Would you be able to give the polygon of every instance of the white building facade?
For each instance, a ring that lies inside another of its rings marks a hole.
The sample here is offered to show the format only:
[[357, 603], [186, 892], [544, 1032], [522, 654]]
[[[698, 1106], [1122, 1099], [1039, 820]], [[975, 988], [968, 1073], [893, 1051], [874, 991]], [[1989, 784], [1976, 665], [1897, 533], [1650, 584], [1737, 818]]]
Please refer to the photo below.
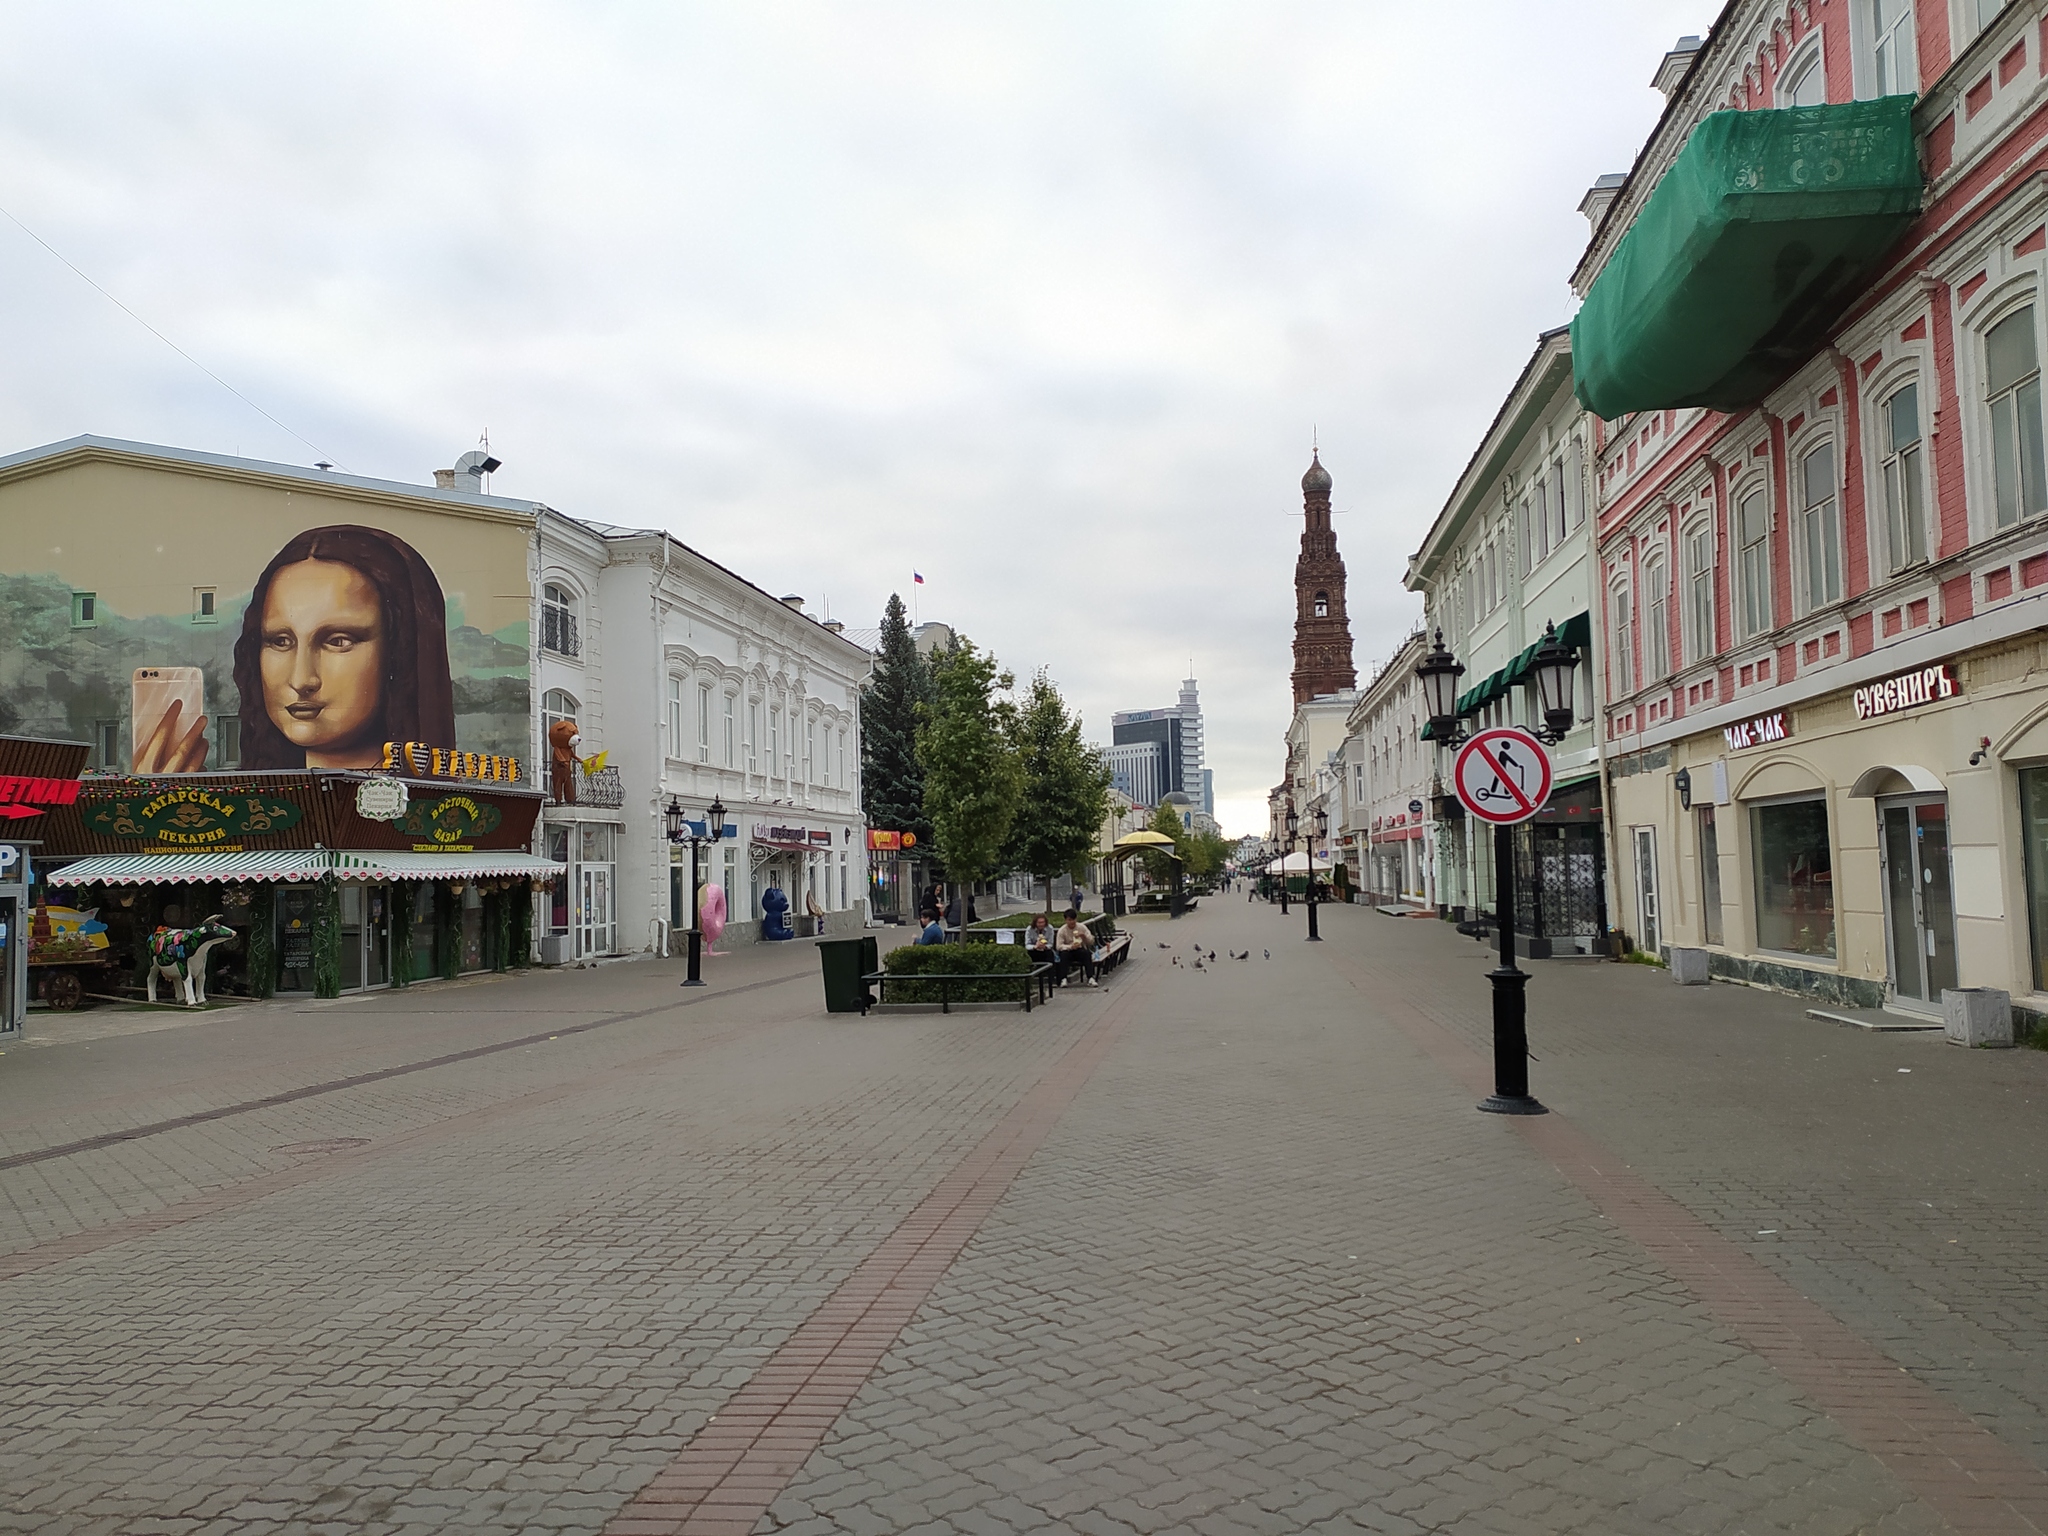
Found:
[[1372, 905], [1436, 906], [1435, 823], [1427, 812], [1435, 774], [1435, 748], [1419, 736], [1427, 717], [1415, 671], [1427, 648], [1422, 630], [1411, 633], [1373, 680], [1360, 691], [1347, 719], [1343, 757], [1345, 821], [1340, 850], [1351, 869], [1353, 887]]
[[534, 926], [545, 958], [564, 962], [664, 947], [688, 922], [689, 847], [668, 844], [665, 815], [672, 799], [708, 835], [705, 811], [715, 798], [725, 806], [724, 836], [699, 850], [699, 885], [722, 887], [729, 916], [723, 948], [759, 937], [765, 893], [781, 889], [797, 933], [855, 931], [866, 922], [866, 828], [860, 805], [860, 690], [873, 665], [868, 651], [803, 611], [801, 598], [776, 598], [662, 532], [586, 523], [543, 508], [534, 554], [534, 762], [547, 764], [547, 729], [556, 719], [575, 719], [584, 756], [606, 754], [605, 772], [578, 776], [578, 804], [550, 804], [541, 815], [541, 848], [569, 865], [568, 879], [544, 900]]
[[[1408, 567], [1406, 585], [1424, 596], [1426, 624], [1464, 665], [1458, 714], [1468, 728], [1543, 723], [1528, 665], [1548, 626], [1580, 653], [1574, 730], [1550, 751], [1555, 774], [1551, 798], [1540, 815], [1516, 830], [1517, 914], [1524, 952], [1532, 957], [1601, 952], [1608, 925], [1605, 870], [1612, 864], [1604, 829], [1592, 614], [1595, 586], [1591, 470], [1596, 452], [1595, 421], [1574, 399], [1570, 335], [1561, 327], [1544, 334]], [[1492, 829], [1474, 825], [1448, 790], [1450, 753], [1436, 748], [1428, 806], [1435, 821], [1436, 901], [1457, 913], [1492, 908], [1496, 899]]]

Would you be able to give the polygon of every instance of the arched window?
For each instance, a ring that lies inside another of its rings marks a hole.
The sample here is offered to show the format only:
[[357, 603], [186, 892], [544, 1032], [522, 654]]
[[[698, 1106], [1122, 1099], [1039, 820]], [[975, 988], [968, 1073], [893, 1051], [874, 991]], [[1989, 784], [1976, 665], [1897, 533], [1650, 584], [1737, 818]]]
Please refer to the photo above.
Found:
[[1799, 487], [1800, 499], [1798, 544], [1803, 568], [1804, 611], [1810, 612], [1840, 599], [1842, 587], [1840, 530], [1833, 443], [1819, 444], [1800, 459]]
[[575, 595], [565, 586], [548, 582], [543, 588], [541, 611], [541, 644], [543, 649], [567, 657], [577, 657], [580, 653]]
[[1909, 383], [1892, 394], [1882, 407], [1886, 431], [1880, 439], [1889, 569], [1895, 572], [1927, 559], [1923, 451], [1917, 383]]
[[1661, 680], [1670, 673], [1669, 625], [1669, 584], [1666, 562], [1661, 554], [1654, 554], [1646, 561], [1643, 568], [1644, 677], [1646, 682]]
[[1827, 88], [1820, 47], [1815, 46], [1789, 66], [1779, 93], [1779, 104], [1783, 107], [1810, 107], [1826, 104]]
[[1329, 615], [1329, 601], [1327, 592], [1316, 592], [1313, 602], [1314, 617], [1326, 619]]
[[2029, 304], [2001, 320], [1985, 334], [1986, 390], [1991, 415], [1996, 526], [2004, 528], [2048, 506], [2048, 486], [2044, 486], [2042, 393], [2033, 304]]
[[580, 706], [576, 698], [564, 690], [552, 689], [545, 692], [542, 699], [543, 731], [544, 738], [558, 720], [568, 719], [573, 721], [577, 718]]

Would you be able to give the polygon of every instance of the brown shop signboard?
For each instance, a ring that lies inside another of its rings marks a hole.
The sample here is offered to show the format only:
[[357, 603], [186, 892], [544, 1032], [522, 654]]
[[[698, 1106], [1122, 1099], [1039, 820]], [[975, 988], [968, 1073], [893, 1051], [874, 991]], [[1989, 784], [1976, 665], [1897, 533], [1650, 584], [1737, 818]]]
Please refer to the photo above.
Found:
[[46, 838], [46, 853], [232, 853], [263, 849], [350, 849], [461, 853], [483, 850], [519, 850], [528, 847], [541, 797], [532, 792], [413, 782], [406, 811], [394, 821], [382, 822], [359, 816], [355, 803], [361, 775], [307, 773], [183, 776], [165, 779], [85, 780], [76, 806], [52, 807]]

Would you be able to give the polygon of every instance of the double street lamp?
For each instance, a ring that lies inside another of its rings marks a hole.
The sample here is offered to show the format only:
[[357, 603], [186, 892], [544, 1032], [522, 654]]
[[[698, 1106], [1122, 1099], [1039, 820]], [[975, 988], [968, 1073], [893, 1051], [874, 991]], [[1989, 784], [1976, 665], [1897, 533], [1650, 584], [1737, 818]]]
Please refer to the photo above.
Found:
[[699, 849], [705, 842], [718, 843], [724, 836], [726, 807], [715, 796], [707, 809], [705, 819], [706, 831], [700, 834], [693, 829], [678, 798], [672, 795], [665, 813], [667, 838], [672, 845], [687, 842], [690, 848], [690, 875], [688, 892], [687, 973], [683, 986], [705, 986], [700, 974], [702, 940], [698, 910]]
[[[1493, 1113], [1538, 1114], [1547, 1112], [1528, 1092], [1525, 974], [1516, 966], [1513, 828], [1497, 824], [1494, 830], [1499, 966], [1492, 972], [1495, 1093], [1478, 1107]], [[1545, 743], [1556, 744], [1568, 735], [1574, 723], [1573, 684], [1578, 654], [1559, 639], [1552, 624], [1546, 624], [1545, 634], [1530, 662], [1544, 724], [1530, 732]], [[1471, 737], [1457, 710], [1457, 682], [1467, 669], [1446, 649], [1439, 629], [1431, 650], [1416, 669], [1430, 718], [1430, 738], [1441, 748], [1456, 748]]]

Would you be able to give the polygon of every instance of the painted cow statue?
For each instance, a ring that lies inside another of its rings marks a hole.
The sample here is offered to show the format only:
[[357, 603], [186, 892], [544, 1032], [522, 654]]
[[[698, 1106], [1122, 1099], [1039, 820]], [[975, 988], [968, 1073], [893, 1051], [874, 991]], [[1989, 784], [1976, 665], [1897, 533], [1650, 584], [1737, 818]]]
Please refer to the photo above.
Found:
[[207, 955], [216, 944], [235, 939], [234, 930], [227, 926], [219, 914], [192, 928], [158, 927], [149, 939], [150, 965], [147, 976], [147, 998], [153, 1005], [157, 1000], [157, 983], [160, 975], [169, 982], [174, 996], [182, 986], [184, 1007], [200, 1006], [206, 1003], [205, 979]]

